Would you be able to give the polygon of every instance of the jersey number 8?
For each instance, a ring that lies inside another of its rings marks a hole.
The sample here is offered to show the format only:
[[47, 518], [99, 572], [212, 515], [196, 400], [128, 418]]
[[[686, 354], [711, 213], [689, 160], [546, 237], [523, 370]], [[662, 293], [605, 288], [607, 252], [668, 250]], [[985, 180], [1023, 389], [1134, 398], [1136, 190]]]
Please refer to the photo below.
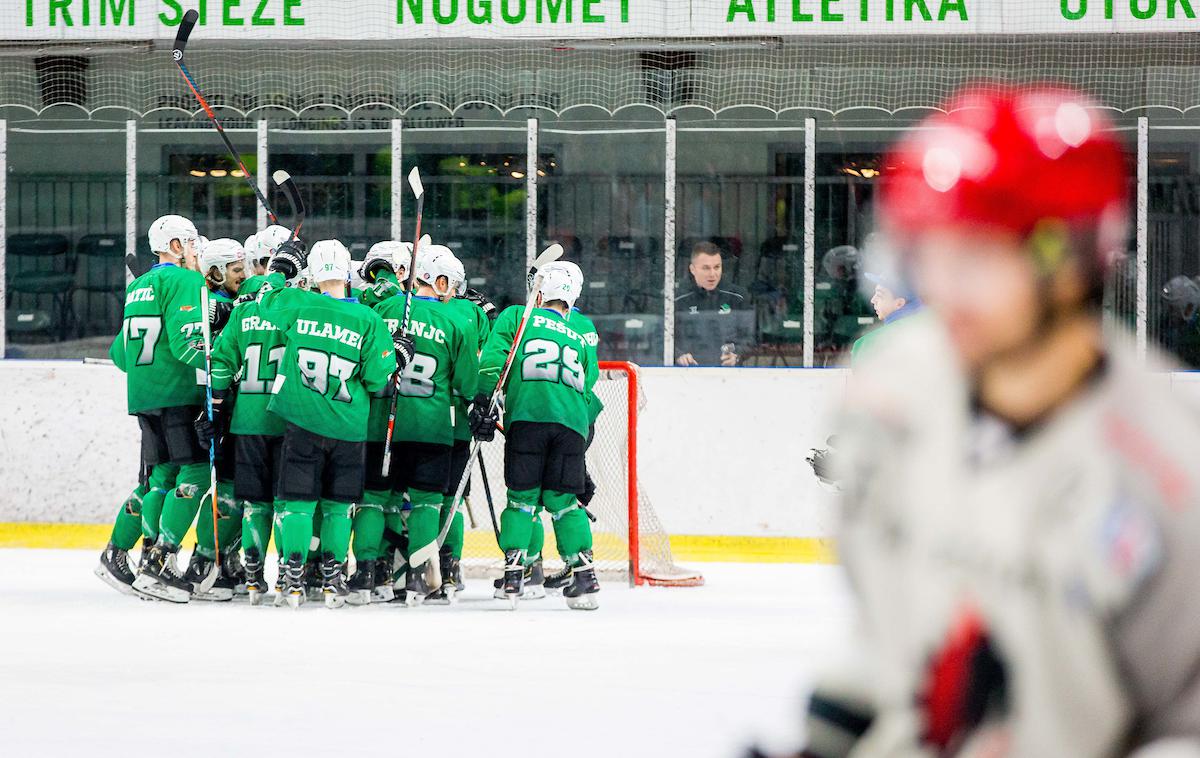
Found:
[[399, 384], [399, 395], [406, 397], [425, 398], [434, 396], [435, 391], [435, 385], [432, 378], [438, 367], [438, 360], [431, 356], [417, 353], [401, 374], [401, 380]]

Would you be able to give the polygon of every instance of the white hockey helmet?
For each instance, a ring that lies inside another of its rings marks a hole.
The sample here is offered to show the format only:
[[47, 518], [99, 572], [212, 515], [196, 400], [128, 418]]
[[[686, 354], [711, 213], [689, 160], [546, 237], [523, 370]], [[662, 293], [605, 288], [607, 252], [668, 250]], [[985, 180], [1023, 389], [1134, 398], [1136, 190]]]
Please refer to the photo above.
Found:
[[[456, 294], [465, 278], [464, 266], [447, 246], [431, 245], [419, 248], [415, 269], [415, 277], [417, 281], [431, 286], [439, 297]], [[447, 288], [443, 290], [438, 288], [437, 279], [443, 276], [448, 280]]]
[[568, 269], [546, 265], [538, 272], [542, 278], [539, 291], [541, 295], [543, 304], [553, 301], [562, 301], [566, 303], [568, 308], [573, 307], [580, 294], [580, 287]]
[[246, 239], [243, 246], [246, 255], [248, 259], [254, 259], [257, 254], [257, 234], [251, 234]]
[[374, 259], [383, 258], [390, 263], [394, 271], [402, 268], [407, 272], [411, 264], [412, 243], [389, 240], [385, 240], [374, 244], [369, 250], [364, 260], [364, 264]]
[[569, 261], [557, 260], [544, 265], [541, 270], [544, 274], [554, 270], [561, 270], [566, 272], [575, 285], [576, 291], [576, 299], [582, 293], [584, 282], [584, 277], [581, 269], [576, 263]]
[[245, 260], [245, 252], [243, 246], [234, 239], [222, 238], [207, 242], [200, 251], [198, 255], [198, 262], [201, 273], [207, 277], [211, 269], [215, 268], [218, 272], [214, 282], [219, 285], [225, 283], [227, 266], [233, 263]]
[[178, 215], [171, 214], [160, 217], [151, 224], [148, 234], [148, 239], [151, 251], [156, 254], [163, 253], [172, 254], [170, 243], [174, 240], [179, 240], [180, 244], [186, 246], [188, 241], [198, 242], [200, 236], [194, 224], [188, 219]]
[[272, 225], [254, 235], [256, 246], [252, 249], [247, 242], [247, 257], [253, 260], [260, 260], [271, 257], [280, 245], [292, 239], [292, 231], [286, 228], [278, 225]]
[[347, 281], [349, 277], [352, 264], [350, 252], [343, 243], [337, 240], [322, 240], [315, 243], [308, 255], [308, 270], [311, 281], [315, 284], [332, 280]]

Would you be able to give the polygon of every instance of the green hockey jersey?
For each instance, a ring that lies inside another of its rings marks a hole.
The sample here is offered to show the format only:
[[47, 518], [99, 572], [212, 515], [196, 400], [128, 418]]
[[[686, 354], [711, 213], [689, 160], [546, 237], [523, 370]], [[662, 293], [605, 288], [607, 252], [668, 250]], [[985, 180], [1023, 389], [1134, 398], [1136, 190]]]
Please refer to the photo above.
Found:
[[[588, 401], [598, 377], [598, 369], [586, 337], [570, 325], [562, 315], [551, 309], [538, 308], [532, 311], [511, 369], [505, 391], [505, 423], [509, 425], [517, 421], [557, 423], [570, 428], [586, 439], [592, 418]], [[496, 386], [523, 312], [523, 306], [515, 305], [504, 310], [497, 319], [480, 360], [480, 392], [488, 393]]]
[[203, 375], [204, 359], [201, 341], [202, 333], [201, 288], [206, 286], [202, 274], [167, 263], [156, 265], [127, 286], [122, 331], [113, 342], [109, 352], [114, 364], [127, 374], [127, 411], [131, 414], [164, 408], [204, 404]]
[[354, 442], [366, 440], [369, 395], [384, 386], [395, 367], [392, 341], [382, 320], [370, 309], [351, 299], [337, 299], [321, 294], [285, 287], [283, 275], [276, 273], [267, 276], [271, 289], [259, 299], [259, 314], [274, 324], [284, 335], [286, 348], [268, 407], [276, 415], [308, 431], [328, 438]]
[[[383, 389], [372, 394], [370, 402], [367, 437], [368, 441], [386, 441], [386, 430], [391, 398], [394, 391], [394, 382], [389, 382]], [[386, 271], [380, 274], [374, 286], [361, 292], [358, 301], [375, 309], [384, 300], [403, 295], [403, 290], [396, 282], [396, 278], [393, 273]]]
[[[273, 387], [286, 351], [284, 335], [267, 319], [261, 315], [259, 302], [249, 301], [235, 307], [228, 323], [214, 342], [212, 361], [212, 382], [215, 390], [229, 389], [237, 380], [237, 397], [230, 423], [230, 432], [239, 435], [282, 435], [285, 428], [284, 420], [269, 410]], [[255, 277], [256, 281], [248, 280], [239, 291], [239, 295], [252, 294], [265, 282], [265, 278]]]
[[[465, 323], [474, 326], [474, 340], [471, 344], [477, 355], [482, 351], [490, 332], [491, 322], [481, 308], [464, 298], [453, 298], [447, 303], [460, 317]], [[453, 397], [455, 413], [454, 441], [468, 441], [472, 438], [467, 417], [469, 403], [473, 396], [466, 396], [455, 393]]]
[[[474, 392], [478, 373], [477, 341], [473, 328], [454, 307], [433, 298], [413, 296], [409, 332], [414, 341], [416, 355], [401, 375], [397, 388], [397, 414], [393, 440], [451, 445], [454, 438], [453, 392], [470, 397]], [[386, 300], [377, 307], [377, 311], [386, 321], [390, 332], [398, 329], [403, 319], [406, 299], [397, 297]]]
[[[577, 309], [573, 308], [568, 315], [566, 324], [583, 336], [588, 347], [592, 364], [598, 366], [597, 350], [599, 342], [599, 336], [594, 323]], [[587, 397], [590, 424], [594, 424], [596, 419], [602, 411], [604, 407], [602, 402], [596, 394], [593, 387]]]

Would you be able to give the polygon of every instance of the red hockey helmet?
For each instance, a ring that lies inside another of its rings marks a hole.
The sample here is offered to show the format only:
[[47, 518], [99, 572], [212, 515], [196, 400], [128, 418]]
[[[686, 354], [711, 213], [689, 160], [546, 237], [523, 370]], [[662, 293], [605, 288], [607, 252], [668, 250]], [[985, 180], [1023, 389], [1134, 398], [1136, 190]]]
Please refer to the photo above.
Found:
[[945, 113], [930, 117], [895, 148], [886, 164], [890, 168], [881, 190], [881, 218], [892, 230], [907, 235], [937, 227], [964, 225], [1010, 231], [1025, 239], [1048, 222], [1074, 230], [1091, 229], [1096, 236], [1090, 246], [1102, 271], [1112, 266], [1114, 253], [1124, 245], [1127, 220], [1127, 190], [1126, 165], [1120, 144], [1105, 130], [1109, 123], [1084, 96], [1067, 89], [1044, 85], [1024, 91], [995, 86], [969, 88], [951, 100]]

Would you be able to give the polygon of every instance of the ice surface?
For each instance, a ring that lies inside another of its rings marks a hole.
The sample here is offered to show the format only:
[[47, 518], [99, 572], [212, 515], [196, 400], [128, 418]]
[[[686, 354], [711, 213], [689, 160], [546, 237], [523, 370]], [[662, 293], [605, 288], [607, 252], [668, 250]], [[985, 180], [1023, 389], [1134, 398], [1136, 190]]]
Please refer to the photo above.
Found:
[[391, 605], [330, 611], [313, 604], [296, 611], [236, 603], [175, 605], [139, 601], [119, 594], [90, 574], [97, 555], [82, 551], [0, 550], [0, 753], [9, 756], [47, 755], [128, 756], [324, 755], [487, 756], [638, 756], [739, 757], [752, 737], [769, 745], [787, 746], [797, 733], [797, 711], [808, 673], [839, 641], [850, 616], [843, 579], [836, 567], [704, 564], [708, 586], [698, 589], [604, 587], [598, 612], [569, 611], [559, 597], [525, 603], [514, 613], [490, 598], [490, 587], [472, 581], [459, 606], [409, 609]]

